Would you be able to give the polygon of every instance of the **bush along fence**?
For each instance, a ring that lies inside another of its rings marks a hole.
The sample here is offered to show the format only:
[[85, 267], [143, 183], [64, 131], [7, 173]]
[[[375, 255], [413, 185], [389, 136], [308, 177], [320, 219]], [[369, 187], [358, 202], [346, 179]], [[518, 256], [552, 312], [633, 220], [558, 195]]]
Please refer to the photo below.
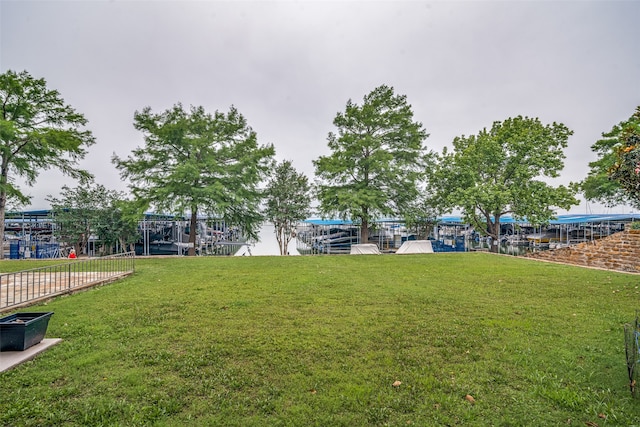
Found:
[[127, 252], [121, 254], [75, 261], [11, 273], [0, 274], [0, 312], [28, 305], [60, 295], [73, 292], [79, 289], [113, 281], [133, 273], [135, 269], [135, 252]]

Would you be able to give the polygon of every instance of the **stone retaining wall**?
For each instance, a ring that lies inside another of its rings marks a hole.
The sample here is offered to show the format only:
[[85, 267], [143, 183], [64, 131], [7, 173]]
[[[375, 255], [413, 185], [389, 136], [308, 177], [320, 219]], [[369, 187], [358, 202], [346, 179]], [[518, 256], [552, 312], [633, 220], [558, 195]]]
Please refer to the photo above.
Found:
[[629, 272], [640, 273], [640, 230], [625, 229], [627, 230], [617, 233], [602, 239], [578, 244], [570, 247], [537, 252], [526, 256], [533, 258], [592, 267]]

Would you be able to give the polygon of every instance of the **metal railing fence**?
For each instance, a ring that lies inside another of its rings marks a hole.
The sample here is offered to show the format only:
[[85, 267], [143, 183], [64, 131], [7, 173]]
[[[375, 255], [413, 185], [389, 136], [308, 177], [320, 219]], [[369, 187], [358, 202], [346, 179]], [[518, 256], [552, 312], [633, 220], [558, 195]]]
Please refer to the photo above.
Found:
[[127, 252], [120, 254], [97, 258], [79, 259], [70, 262], [9, 273], [0, 274], [0, 311], [31, 303], [58, 295], [68, 293], [80, 288], [114, 280], [118, 278], [133, 273], [135, 269], [135, 252]]

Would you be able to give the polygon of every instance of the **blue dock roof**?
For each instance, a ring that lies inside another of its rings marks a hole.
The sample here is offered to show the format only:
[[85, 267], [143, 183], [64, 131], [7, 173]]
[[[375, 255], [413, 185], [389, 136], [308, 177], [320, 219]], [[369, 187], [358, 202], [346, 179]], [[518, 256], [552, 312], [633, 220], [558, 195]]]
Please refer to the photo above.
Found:
[[[616, 221], [621, 222], [640, 221], [640, 213], [632, 213], [628, 214], [571, 214], [559, 215], [550, 221], [550, 225], [580, 224], [593, 223], [600, 223]], [[330, 226], [335, 225], [354, 225], [354, 222], [350, 220], [330, 219], [308, 219], [302, 222], [314, 225]], [[445, 224], [449, 224], [464, 225], [465, 223], [462, 216], [451, 215], [449, 216], [443, 216], [438, 218], [438, 223]], [[503, 224], [514, 224], [525, 225], [530, 223], [525, 219], [517, 220], [510, 216], [503, 216], [500, 221]], [[404, 222], [400, 219], [384, 218], [375, 222]]]

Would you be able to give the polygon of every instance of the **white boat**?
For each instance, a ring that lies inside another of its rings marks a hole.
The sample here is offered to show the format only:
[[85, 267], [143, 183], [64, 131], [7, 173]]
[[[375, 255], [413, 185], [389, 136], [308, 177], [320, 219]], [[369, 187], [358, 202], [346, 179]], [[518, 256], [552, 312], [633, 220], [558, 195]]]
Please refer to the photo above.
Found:
[[544, 232], [528, 234], [526, 237], [529, 243], [539, 244], [544, 243], [548, 243], [559, 240], [558, 233], [554, 230], [549, 230]]

